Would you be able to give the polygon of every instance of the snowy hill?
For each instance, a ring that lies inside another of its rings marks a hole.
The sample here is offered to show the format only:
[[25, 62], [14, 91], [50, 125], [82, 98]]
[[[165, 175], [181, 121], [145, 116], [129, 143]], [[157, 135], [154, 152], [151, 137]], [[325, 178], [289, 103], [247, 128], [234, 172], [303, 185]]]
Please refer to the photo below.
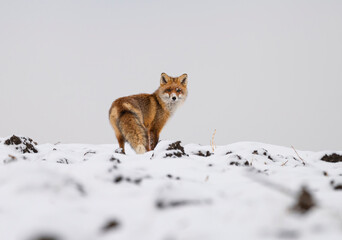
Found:
[[114, 152], [118, 145], [54, 144], [37, 145], [30, 138], [14, 137], [0, 138], [0, 240], [94, 240], [115, 239], [126, 240], [130, 239], [163, 240], [254, 239], [342, 239], [342, 152], [306, 152], [288, 148], [259, 143], [244, 142], [216, 147], [213, 152], [211, 146], [202, 146], [193, 144], [182, 146], [180, 142], [161, 141], [155, 150], [139, 156], [130, 150], [126, 155]]

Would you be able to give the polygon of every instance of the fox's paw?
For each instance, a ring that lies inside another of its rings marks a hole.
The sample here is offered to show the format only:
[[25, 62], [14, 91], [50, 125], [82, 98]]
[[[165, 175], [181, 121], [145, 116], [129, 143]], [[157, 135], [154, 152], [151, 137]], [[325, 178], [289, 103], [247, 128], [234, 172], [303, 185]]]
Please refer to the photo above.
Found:
[[119, 148], [115, 150], [115, 153], [124, 154], [125, 154], [125, 151], [121, 148]]
[[146, 152], [146, 150], [145, 146], [140, 144], [140, 145], [137, 146], [135, 150], [137, 154], [142, 154]]

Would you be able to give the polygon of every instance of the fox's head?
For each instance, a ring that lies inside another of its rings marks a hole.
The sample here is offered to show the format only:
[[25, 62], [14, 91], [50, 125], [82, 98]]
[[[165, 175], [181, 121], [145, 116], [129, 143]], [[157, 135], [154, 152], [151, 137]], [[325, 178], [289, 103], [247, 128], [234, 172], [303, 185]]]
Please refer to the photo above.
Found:
[[162, 73], [161, 76], [160, 82], [160, 86], [158, 90], [159, 97], [161, 98], [163, 102], [165, 102], [171, 112], [180, 104], [184, 102], [187, 96], [188, 91], [187, 90], [187, 86], [188, 78], [187, 74], [184, 74], [178, 77], [171, 77], [166, 74], [167, 73]]

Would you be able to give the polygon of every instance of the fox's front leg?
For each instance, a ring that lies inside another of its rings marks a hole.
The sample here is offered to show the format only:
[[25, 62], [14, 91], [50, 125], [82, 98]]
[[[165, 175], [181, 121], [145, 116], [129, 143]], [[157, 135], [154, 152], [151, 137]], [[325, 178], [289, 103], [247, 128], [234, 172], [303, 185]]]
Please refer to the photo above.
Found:
[[149, 132], [149, 146], [150, 150], [154, 150], [154, 149], [156, 146], [159, 140], [159, 135], [157, 131], [153, 131], [153, 130]]

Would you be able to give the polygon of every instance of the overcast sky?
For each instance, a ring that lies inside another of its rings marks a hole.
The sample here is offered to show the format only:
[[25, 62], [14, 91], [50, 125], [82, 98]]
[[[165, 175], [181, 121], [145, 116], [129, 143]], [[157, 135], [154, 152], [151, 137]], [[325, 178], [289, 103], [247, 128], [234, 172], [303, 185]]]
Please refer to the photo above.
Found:
[[217, 129], [215, 140], [219, 146], [240, 141], [255, 141], [294, 147], [304, 150], [342, 150], [342, 1], [299, 1], [253, 1], [96, 1], [30, 1], [0, 0], [0, 137], [16, 134], [28, 136], [41, 143], [60, 141], [64, 143], [118, 143], [108, 120], [108, 111], [112, 101], [119, 97], [139, 93], [151, 93], [157, 89], [162, 71], [174, 76], [189, 74], [189, 92], [188, 99], [167, 124], [161, 134], [162, 139], [181, 140], [185, 143], [196, 143], [209, 145], [213, 131]]

